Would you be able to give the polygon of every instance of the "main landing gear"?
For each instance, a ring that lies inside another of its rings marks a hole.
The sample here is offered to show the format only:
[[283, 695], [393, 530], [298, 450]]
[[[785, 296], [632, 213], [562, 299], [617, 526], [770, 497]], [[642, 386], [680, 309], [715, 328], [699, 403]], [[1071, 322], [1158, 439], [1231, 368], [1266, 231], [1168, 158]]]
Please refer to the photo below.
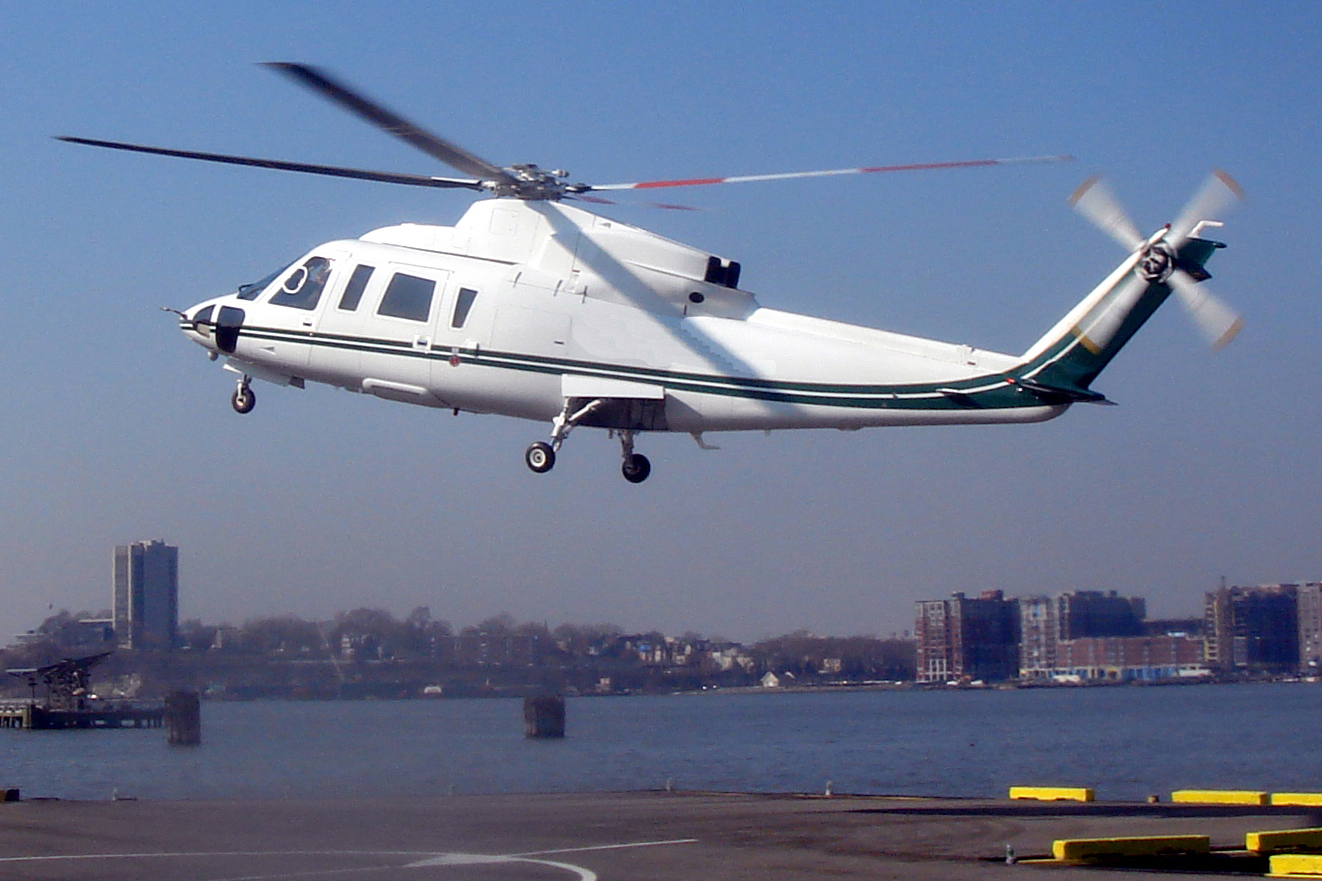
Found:
[[[603, 399], [595, 399], [574, 410], [573, 406], [583, 399], [567, 399], [563, 411], [552, 421], [551, 442], [534, 442], [525, 450], [525, 462], [529, 469], [538, 474], [549, 472], [554, 466], [557, 452], [572, 429], [604, 404]], [[622, 474], [630, 483], [642, 483], [651, 473], [651, 462], [643, 455], [634, 452], [634, 430], [619, 430], [618, 435], [622, 450]]]
[[231, 397], [231, 404], [236, 413], [247, 414], [254, 409], [256, 402], [256, 396], [250, 387], [251, 377], [244, 374], [239, 381], [236, 388]]

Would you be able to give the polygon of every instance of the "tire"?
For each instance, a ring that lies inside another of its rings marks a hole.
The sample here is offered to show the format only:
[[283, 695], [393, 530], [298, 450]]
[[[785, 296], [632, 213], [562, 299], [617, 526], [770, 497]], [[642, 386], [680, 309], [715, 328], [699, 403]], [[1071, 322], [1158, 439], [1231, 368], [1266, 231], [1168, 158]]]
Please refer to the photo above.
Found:
[[254, 392], [249, 387], [243, 387], [235, 390], [231, 397], [231, 403], [233, 408], [237, 413], [246, 414], [250, 412], [254, 409], [256, 402], [256, 397]]
[[644, 456], [640, 454], [632, 454], [627, 458], [622, 467], [622, 472], [625, 479], [632, 483], [640, 483], [646, 480], [650, 474], [651, 468], [650, 461]]
[[544, 442], [535, 442], [529, 446], [525, 452], [525, 462], [530, 470], [539, 474], [548, 472], [554, 467], [556, 456], [554, 451], [550, 445]]

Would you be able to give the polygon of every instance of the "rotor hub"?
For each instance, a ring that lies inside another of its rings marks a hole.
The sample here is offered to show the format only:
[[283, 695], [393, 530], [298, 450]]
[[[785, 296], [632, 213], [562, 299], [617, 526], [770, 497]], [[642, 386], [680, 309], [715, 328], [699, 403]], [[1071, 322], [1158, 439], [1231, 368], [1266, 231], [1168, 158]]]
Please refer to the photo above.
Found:
[[544, 170], [534, 163], [512, 165], [503, 169], [510, 179], [485, 181], [483, 183], [495, 196], [514, 197], [526, 200], [560, 200], [566, 193], [576, 191], [565, 183], [568, 172], [561, 170]]
[[1145, 280], [1155, 283], [1165, 282], [1171, 275], [1175, 267], [1175, 253], [1172, 247], [1164, 241], [1158, 241], [1148, 246], [1145, 250], [1136, 267], [1138, 272]]

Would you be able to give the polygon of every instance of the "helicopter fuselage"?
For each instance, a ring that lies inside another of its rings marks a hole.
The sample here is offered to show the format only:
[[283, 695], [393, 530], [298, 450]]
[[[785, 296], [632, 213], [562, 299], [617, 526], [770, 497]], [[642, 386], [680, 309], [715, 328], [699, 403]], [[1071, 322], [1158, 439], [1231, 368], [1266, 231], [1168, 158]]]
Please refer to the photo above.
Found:
[[190, 307], [180, 320], [183, 331], [241, 375], [294, 386], [313, 381], [419, 405], [540, 420], [573, 419], [572, 423], [628, 431], [679, 431], [698, 435], [708, 431], [1043, 421], [1063, 413], [1069, 401], [1046, 402], [1008, 377], [1023, 358], [764, 308], [738, 285], [739, 264], [559, 202], [496, 199], [476, 202], [455, 227], [406, 224], [319, 246], [264, 283]]

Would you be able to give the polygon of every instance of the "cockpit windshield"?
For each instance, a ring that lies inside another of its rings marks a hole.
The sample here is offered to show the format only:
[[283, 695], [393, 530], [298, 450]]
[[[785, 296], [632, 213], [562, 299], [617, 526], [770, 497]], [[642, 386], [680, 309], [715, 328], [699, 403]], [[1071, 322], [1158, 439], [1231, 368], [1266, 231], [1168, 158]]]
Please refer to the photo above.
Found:
[[292, 261], [254, 283], [240, 285], [237, 291], [238, 298], [244, 300], [255, 300], [276, 278], [280, 276], [293, 265]]

